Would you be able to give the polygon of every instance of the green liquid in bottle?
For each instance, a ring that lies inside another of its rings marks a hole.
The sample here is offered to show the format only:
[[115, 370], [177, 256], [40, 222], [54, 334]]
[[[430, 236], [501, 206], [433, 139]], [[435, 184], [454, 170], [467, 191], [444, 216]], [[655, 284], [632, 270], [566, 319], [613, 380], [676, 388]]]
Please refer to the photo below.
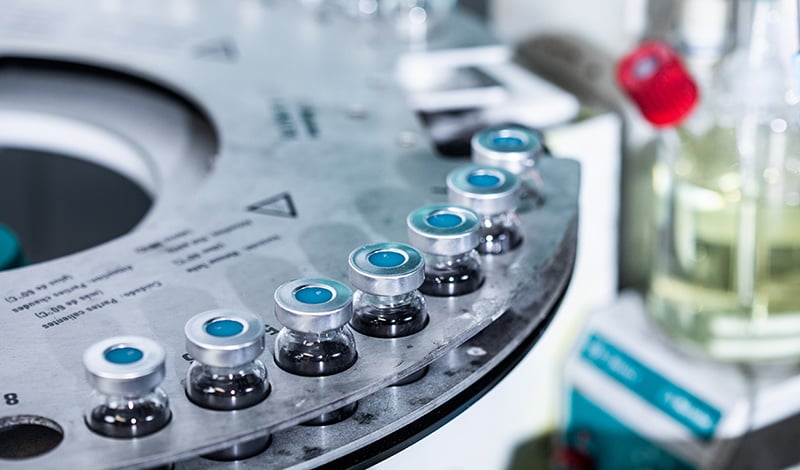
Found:
[[[669, 334], [720, 359], [750, 361], [800, 357], [800, 139], [792, 121], [787, 117], [751, 124], [749, 133], [718, 125], [695, 135], [681, 128], [675, 135], [678, 150], [671, 162], [662, 160], [654, 167], [653, 178], [656, 197], [656, 253], [652, 271], [649, 304], [651, 314]], [[750, 148], [755, 158], [748, 160], [740, 156], [743, 148]]]

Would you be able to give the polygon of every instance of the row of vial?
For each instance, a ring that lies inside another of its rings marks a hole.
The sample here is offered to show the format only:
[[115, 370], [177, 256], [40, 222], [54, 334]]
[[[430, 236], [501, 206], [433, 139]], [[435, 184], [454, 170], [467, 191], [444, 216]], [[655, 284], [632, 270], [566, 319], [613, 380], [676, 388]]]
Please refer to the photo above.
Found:
[[[476, 291], [483, 283], [479, 254], [501, 254], [514, 249], [522, 242], [516, 210], [521, 193], [518, 175], [530, 169], [543, 149], [539, 133], [516, 125], [486, 129], [473, 138], [473, 160], [481, 163], [457, 168], [446, 177], [450, 204], [428, 205], [411, 212], [407, 218], [409, 245], [389, 242], [368, 245], [355, 249], [349, 256], [349, 279], [356, 293], [343, 283], [328, 279], [298, 279], [279, 286], [274, 293], [275, 317], [284, 326], [275, 339], [274, 361], [282, 370], [301, 376], [317, 377], [339, 373], [351, 367], [357, 360], [356, 342], [348, 325], [364, 335], [381, 338], [405, 337], [421, 331], [429, 321], [423, 294], [435, 296], [456, 296]], [[159, 387], [165, 376], [165, 351], [159, 344], [144, 337], [111, 337], [86, 349], [83, 359], [88, 378], [95, 391], [84, 420], [91, 430], [107, 437], [130, 438], [155, 433], [171, 420], [167, 394]], [[221, 309], [195, 315], [185, 324], [186, 349], [194, 360], [186, 373], [186, 396], [198, 406], [215, 410], [237, 410], [252, 406], [264, 400], [271, 390], [266, 368], [259, 359], [265, 348], [265, 324], [256, 314]], [[262, 451], [270, 443], [267, 436], [209, 456], [218, 459], [242, 459]], [[321, 425], [343, 420], [355, 410], [355, 404], [304, 423]]]

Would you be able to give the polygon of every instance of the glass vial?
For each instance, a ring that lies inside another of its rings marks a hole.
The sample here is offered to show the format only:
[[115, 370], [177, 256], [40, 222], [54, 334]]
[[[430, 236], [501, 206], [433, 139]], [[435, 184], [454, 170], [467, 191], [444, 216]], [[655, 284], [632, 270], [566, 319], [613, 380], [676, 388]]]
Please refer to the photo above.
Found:
[[455, 169], [447, 177], [448, 197], [450, 202], [472, 208], [481, 218], [480, 233], [480, 242], [477, 249], [482, 254], [501, 254], [506, 253], [518, 247], [522, 240], [516, 208], [518, 203], [519, 180], [516, 175], [504, 169], [483, 165], [470, 165]]
[[[424, 281], [424, 258], [421, 252], [409, 245], [391, 242], [385, 242], [360, 247], [352, 252], [349, 257], [349, 277], [351, 284], [357, 288], [354, 294], [354, 315], [350, 324], [356, 331], [369, 336], [381, 338], [396, 338], [412, 335], [422, 330], [427, 324], [429, 318], [424, 298], [418, 289]], [[404, 385], [415, 381], [423, 377], [427, 370], [426, 366], [392, 385]]]
[[542, 182], [536, 166], [540, 159], [550, 155], [544, 144], [544, 136], [540, 131], [519, 125], [509, 124], [489, 127], [475, 134], [471, 139], [472, 161], [476, 164], [502, 168], [518, 176], [521, 181], [521, 187], [518, 194], [520, 211], [526, 211], [541, 204], [543, 200], [541, 193]]
[[[250, 313], [219, 309], [201, 313], [191, 318], [184, 327], [187, 351], [194, 359], [186, 374], [186, 393], [191, 402], [202, 407], [217, 410], [235, 410], [247, 408], [261, 402], [268, 396], [270, 389], [266, 368], [258, 358], [263, 353], [265, 346], [265, 325], [259, 317]], [[214, 460], [238, 460], [251, 457], [265, 450], [272, 436], [268, 435], [204, 456]]]
[[[353, 316], [352, 293], [349, 287], [337, 281], [317, 278], [307, 278], [288, 282], [278, 287], [274, 294], [276, 319], [284, 326], [276, 337], [274, 357], [276, 364], [287, 372], [301, 376], [318, 377], [331, 375], [345, 371], [356, 362], [357, 354], [355, 340], [352, 332], [347, 325]], [[328, 413], [302, 424], [313, 425], [325, 425], [340, 421], [352, 415], [356, 408], [356, 402]]]
[[85, 413], [85, 422], [91, 430], [103, 436], [117, 438], [132, 438], [145, 436], [154, 433], [167, 425], [171, 418], [167, 394], [159, 387], [165, 376], [165, 350], [157, 343], [147, 338], [135, 336], [121, 336], [107, 339], [94, 344], [84, 352], [83, 361], [88, 381], [94, 390], [90, 397], [90, 403]]
[[362, 246], [349, 255], [349, 280], [356, 289], [353, 300], [354, 314], [350, 324], [355, 330], [366, 335], [381, 338], [394, 338], [406, 336], [419, 332], [426, 326], [428, 319], [425, 301], [418, 289], [424, 281], [424, 257], [419, 251], [408, 245], [390, 242]]
[[450, 204], [435, 204], [421, 207], [411, 212], [407, 218], [408, 236], [411, 243], [425, 254], [425, 279], [420, 288], [421, 293], [434, 296], [455, 296], [467, 294], [476, 290], [483, 284], [484, 278], [476, 248], [480, 241], [479, 230], [480, 220], [477, 214], [469, 208]]

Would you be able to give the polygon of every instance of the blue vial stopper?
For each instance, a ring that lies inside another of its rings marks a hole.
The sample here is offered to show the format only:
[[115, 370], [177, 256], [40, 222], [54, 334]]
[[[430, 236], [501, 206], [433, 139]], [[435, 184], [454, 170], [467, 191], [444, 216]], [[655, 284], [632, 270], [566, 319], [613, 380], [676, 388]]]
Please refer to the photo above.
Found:
[[434, 227], [441, 228], [450, 228], [455, 227], [461, 224], [463, 220], [459, 215], [445, 212], [439, 212], [428, 216], [425, 221], [430, 225]]
[[209, 335], [217, 337], [231, 337], [240, 334], [244, 329], [244, 325], [238, 321], [227, 319], [217, 319], [209, 322], [205, 325], [205, 330]]
[[408, 259], [400, 253], [390, 250], [380, 250], [373, 253], [368, 256], [368, 261], [372, 264], [378, 267], [389, 268], [400, 266]]
[[501, 184], [502, 182], [498, 176], [483, 172], [476, 171], [471, 173], [467, 176], [467, 182], [472, 185], [477, 187], [481, 187], [488, 188], [495, 187]]
[[132, 364], [142, 359], [144, 355], [142, 351], [136, 348], [130, 347], [115, 347], [104, 352], [104, 358], [109, 362], [116, 364]]
[[333, 293], [327, 289], [319, 287], [305, 287], [296, 291], [294, 294], [295, 299], [306, 304], [321, 304], [330, 301], [333, 297]]
[[491, 141], [493, 146], [498, 149], [506, 151], [520, 151], [525, 150], [526, 146], [526, 142], [520, 138], [511, 136], [496, 136]]

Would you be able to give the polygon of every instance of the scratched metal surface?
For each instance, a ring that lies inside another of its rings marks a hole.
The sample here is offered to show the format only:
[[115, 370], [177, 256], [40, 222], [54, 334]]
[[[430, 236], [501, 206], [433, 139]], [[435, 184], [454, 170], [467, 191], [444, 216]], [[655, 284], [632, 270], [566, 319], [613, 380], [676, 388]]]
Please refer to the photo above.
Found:
[[[306, 419], [376, 393], [412, 393], [386, 386], [453, 351], [513, 307], [526, 320], [495, 344], [483, 361], [451, 375], [434, 373], [414, 386], [459, 391], [482, 376], [547, 316], [566, 285], [574, 256], [579, 170], [575, 161], [547, 158], [541, 166], [546, 204], [522, 215], [525, 243], [514, 253], [485, 260], [487, 283], [477, 292], [457, 298], [427, 298], [432, 320], [425, 330], [409, 338], [382, 340], [356, 335], [360, 358], [354, 367], [333, 377], [311, 378], [296, 377], [277, 368], [270, 358], [276, 323], [271, 294], [279, 284], [297, 277], [324, 276], [346, 281], [346, 257], [352, 249], [365, 243], [388, 240], [405, 241], [405, 215], [419, 205], [443, 200], [444, 176], [461, 161], [438, 157], [392, 78], [395, 60], [406, 48], [388, 29], [335, 14], [311, 14], [294, 2], [209, 2], [98, 2], [7, 1], [0, 23], [0, 56], [52, 58], [106, 67], [144, 77], [186, 97], [205, 113], [218, 138], [217, 155], [192, 158], [199, 150], [163, 152], [178, 157], [161, 159], [160, 145], [170, 146], [172, 135], [156, 133], [143, 152], [159, 186], [155, 207], [135, 231], [121, 238], [75, 255], [0, 274], [0, 318], [2, 322], [0, 394], [14, 393], [19, 398], [14, 405], [0, 403], [0, 417], [35, 415], [53, 420], [64, 429], [64, 441], [51, 452], [29, 459], [0, 461], [7, 468], [96, 468], [145, 467], [187, 459], [268, 432], [279, 433]], [[98, 339], [121, 334], [144, 335], [159, 341], [167, 349], [167, 378], [162, 386], [171, 397], [172, 423], [154, 435], [132, 440], [107, 439], [89, 432], [81, 417], [89, 390], [80, 361], [83, 350]], [[271, 396], [259, 405], [235, 413], [201, 409], [186, 400], [181, 383], [185, 371], [183, 323], [197, 312], [220, 307], [249, 310], [262, 316], [268, 325], [266, 361], [272, 386]], [[27, 79], [23, 70], [18, 76], [0, 76], [8, 93], [0, 93], [0, 111], [12, 116], [21, 111], [97, 120], [95, 124], [136, 134], [118, 121], [137, 108], [136, 100], [121, 101], [113, 110], [101, 104], [103, 95], [90, 88], [74, 91], [73, 100], [43, 99], [36, 86], [58, 96], [58, 89]], [[448, 396], [385, 413], [379, 427], [358, 431], [357, 445], [379, 438], [409, 419], [432, 409]], [[304, 455], [292, 451], [276, 466], [317, 465], [353, 449], [342, 445]], [[444, 33], [431, 39], [432, 47], [452, 47], [468, 40]], [[182, 465], [206, 465], [194, 459]]]

